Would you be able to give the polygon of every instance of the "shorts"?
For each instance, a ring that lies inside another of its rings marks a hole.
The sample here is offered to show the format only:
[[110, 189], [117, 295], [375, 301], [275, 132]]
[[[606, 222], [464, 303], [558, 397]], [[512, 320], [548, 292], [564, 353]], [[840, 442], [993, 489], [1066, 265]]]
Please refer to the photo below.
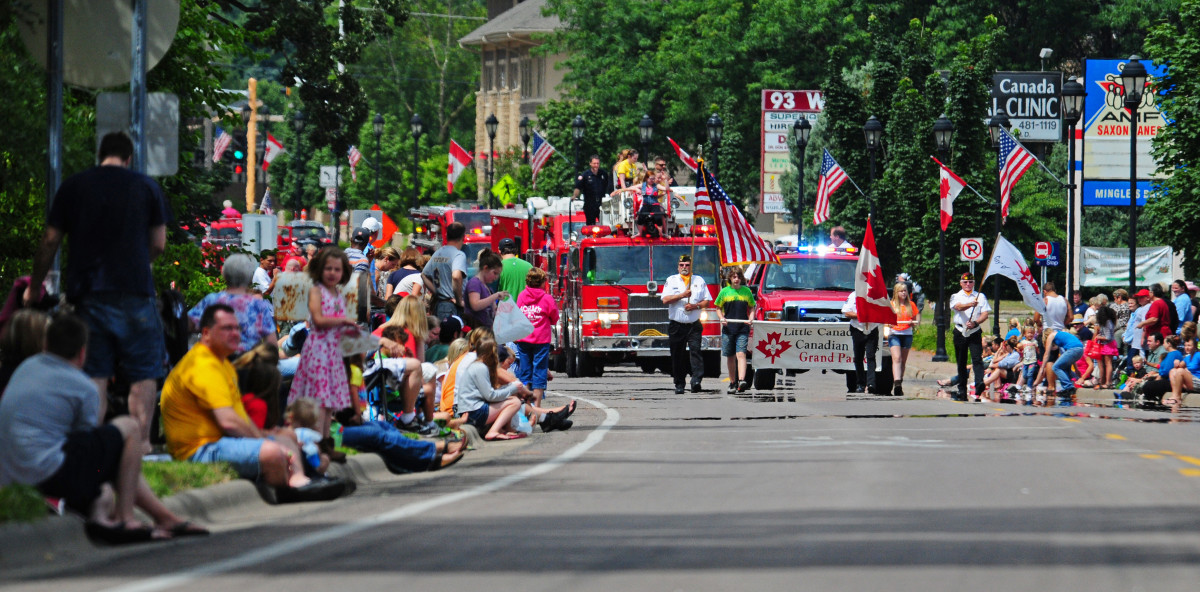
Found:
[[490, 414], [490, 405], [485, 404], [473, 411], [467, 412], [466, 424], [467, 423], [475, 427], [482, 434], [486, 433], [487, 427], [487, 421]]
[[106, 378], [114, 376], [118, 367], [130, 382], [162, 378], [165, 374], [166, 353], [163, 330], [155, 297], [106, 292], [88, 295], [77, 304], [78, 313], [87, 324], [89, 330], [87, 356], [83, 370], [92, 378]]
[[200, 447], [189, 460], [193, 462], [209, 463], [218, 462], [228, 462], [240, 476], [247, 479], [257, 480], [261, 472], [261, 468], [259, 458], [264, 439], [226, 437]]
[[738, 353], [747, 353], [749, 335], [745, 333], [734, 335], [722, 333], [721, 338], [722, 357], [733, 357]]
[[889, 347], [900, 347], [903, 349], [911, 349], [913, 341], [913, 335], [903, 335], [891, 334], [888, 338], [888, 343]]
[[119, 429], [109, 423], [90, 430], [71, 432], [62, 447], [64, 458], [63, 463], [55, 473], [36, 487], [47, 496], [63, 498], [69, 508], [82, 515], [88, 516], [94, 501], [100, 494], [102, 483], [115, 483], [124, 447], [124, 439]]

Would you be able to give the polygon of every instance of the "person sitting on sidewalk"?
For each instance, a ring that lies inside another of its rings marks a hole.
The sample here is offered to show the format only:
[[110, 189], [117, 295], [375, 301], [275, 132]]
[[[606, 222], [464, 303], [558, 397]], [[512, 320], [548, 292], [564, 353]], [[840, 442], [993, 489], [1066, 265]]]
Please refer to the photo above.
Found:
[[993, 402], [1000, 402], [1004, 394], [999, 392], [1000, 385], [1017, 382], [1017, 367], [1021, 361], [1021, 357], [1017, 350], [1017, 340], [1015, 336], [1006, 341], [997, 337], [992, 339], [992, 346], [996, 353], [994, 355], [984, 379], [985, 390], [980, 396], [980, 401]]
[[276, 489], [277, 501], [284, 502], [337, 498], [348, 490], [347, 483], [336, 479], [311, 480], [305, 473], [297, 440], [293, 432], [285, 429], [262, 431], [250, 421], [242, 403], [235, 370], [228, 358], [238, 347], [240, 340], [239, 324], [234, 310], [226, 304], [214, 304], [205, 310], [200, 319], [201, 338], [168, 375], [161, 397], [162, 418], [168, 450], [175, 459], [197, 462], [228, 462], [243, 478], [258, 480]]
[[[209, 534], [205, 529], [185, 521], [165, 507], [148, 486], [141, 474], [141, 458], [146, 452], [137, 419], [121, 415], [108, 424], [100, 425], [98, 387], [82, 370], [86, 358], [87, 326], [79, 317], [61, 313], [53, 317], [46, 329], [46, 351], [24, 361], [13, 375], [0, 406], [0, 486], [15, 482], [36, 486], [42, 494], [63, 499], [67, 507], [87, 518], [86, 532], [94, 538], [114, 544], [166, 539], [178, 536]], [[134, 518], [135, 505], [153, 519], [154, 527], [142, 525]]]

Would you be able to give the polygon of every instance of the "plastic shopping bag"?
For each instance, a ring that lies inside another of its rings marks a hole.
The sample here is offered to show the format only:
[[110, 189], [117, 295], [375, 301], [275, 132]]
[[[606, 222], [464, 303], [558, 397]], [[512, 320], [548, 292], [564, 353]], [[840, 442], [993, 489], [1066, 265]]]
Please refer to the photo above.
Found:
[[516, 305], [513, 300], [509, 299], [497, 304], [493, 325], [496, 343], [505, 343], [518, 340], [526, 337], [532, 333], [534, 329], [532, 323]]

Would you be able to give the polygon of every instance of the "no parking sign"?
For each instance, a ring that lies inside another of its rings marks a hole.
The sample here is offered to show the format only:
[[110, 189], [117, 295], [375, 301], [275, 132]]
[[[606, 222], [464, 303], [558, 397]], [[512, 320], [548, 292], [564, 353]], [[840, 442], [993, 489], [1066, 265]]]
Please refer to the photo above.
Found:
[[960, 241], [960, 259], [963, 261], [972, 262], [981, 261], [984, 256], [983, 251], [982, 238], [962, 238]]

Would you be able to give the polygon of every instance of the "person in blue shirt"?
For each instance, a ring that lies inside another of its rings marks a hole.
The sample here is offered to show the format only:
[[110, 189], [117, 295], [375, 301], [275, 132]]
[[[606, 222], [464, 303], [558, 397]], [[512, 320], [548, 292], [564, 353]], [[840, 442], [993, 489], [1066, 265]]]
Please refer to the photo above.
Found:
[[[1168, 368], [1171, 391], [1171, 397], [1162, 399], [1163, 404], [1168, 406], [1177, 407], [1181, 404], [1183, 391], [1193, 391], [1196, 385], [1200, 385], [1200, 355], [1197, 351], [1196, 339], [1192, 338], [1183, 341], [1183, 354], [1173, 362], [1173, 367], [1160, 366], [1160, 374]], [[1165, 362], [1168, 357], [1163, 357]]]
[[1078, 337], [1065, 330], [1047, 330], [1045, 333], [1043, 367], [1050, 367], [1051, 352], [1056, 345], [1060, 352], [1057, 360], [1052, 366], [1057, 382], [1057, 395], [1060, 399], [1060, 405], [1070, 405], [1072, 397], [1076, 391], [1070, 376], [1070, 368], [1081, 359], [1083, 352], [1083, 344]]
[[1195, 320], [1192, 313], [1192, 303], [1187, 288], [1186, 282], [1181, 279], [1177, 279], [1171, 284], [1172, 302], [1177, 312], [1179, 322], [1174, 329], [1177, 334], [1180, 333], [1184, 323]]

